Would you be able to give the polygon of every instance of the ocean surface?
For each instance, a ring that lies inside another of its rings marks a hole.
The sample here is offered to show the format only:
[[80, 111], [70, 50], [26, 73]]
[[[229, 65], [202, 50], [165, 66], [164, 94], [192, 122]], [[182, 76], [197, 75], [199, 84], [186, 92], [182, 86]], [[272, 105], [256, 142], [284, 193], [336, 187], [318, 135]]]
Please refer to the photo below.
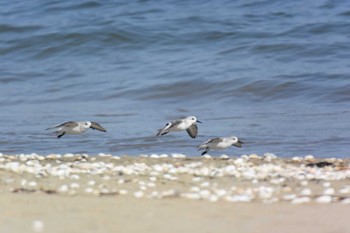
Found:
[[[241, 148], [233, 147], [224, 151], [211, 152], [210, 155], [236, 155], [271, 152], [283, 157], [311, 155], [319, 157], [350, 157], [350, 1], [322, 0], [304, 1], [250, 0], [226, 1], [175, 1], [171, 0], [157, 1], [124, 1], [54, 0], [50, 1], [28, 0], [0, 1], [0, 131], [0, 152], [12, 154], [36, 152], [40, 154], [61, 153], [111, 153], [115, 155], [128, 155], [172, 153], [180, 153], [192, 156], [200, 156], [195, 146], [211, 137], [236, 135], [246, 144]], [[98, 122], [107, 129], [107, 133], [92, 130], [83, 135], [68, 135], [59, 139], [45, 128], [70, 120], [82, 121], [87, 120]], [[200, 121], [198, 138], [192, 139], [184, 132], [171, 133], [162, 137], [155, 137], [157, 130], [165, 125], [167, 121], [194, 114]]]

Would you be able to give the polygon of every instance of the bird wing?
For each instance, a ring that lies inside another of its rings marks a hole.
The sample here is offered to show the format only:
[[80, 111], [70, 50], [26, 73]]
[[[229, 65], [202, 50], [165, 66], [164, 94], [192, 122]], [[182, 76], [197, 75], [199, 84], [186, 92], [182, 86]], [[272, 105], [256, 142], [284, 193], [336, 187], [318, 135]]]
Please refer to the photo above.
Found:
[[157, 135], [155, 136], [160, 136], [165, 134], [169, 132], [168, 130], [171, 126], [172, 128], [172, 124], [173, 123], [170, 122], [166, 123], [166, 124], [163, 128], [159, 129]]
[[64, 127], [68, 127], [73, 128], [79, 125], [78, 124], [78, 123], [74, 121], [69, 121], [64, 123], [45, 129], [47, 130], [57, 128]]
[[223, 141], [223, 139], [221, 138], [214, 138], [210, 139], [203, 143], [206, 143], [204, 144], [213, 143], [219, 143]]
[[180, 120], [174, 120], [176, 121], [172, 121], [167, 123], [166, 124], [163, 128], [158, 130], [158, 132], [156, 136], [159, 136], [167, 134], [170, 130], [170, 129], [175, 127], [181, 123], [183, 122]]
[[90, 128], [94, 130], [98, 130], [103, 132], [107, 132], [107, 130], [98, 123], [94, 122], [91, 122], [91, 124]]
[[233, 144], [234, 146], [238, 147], [242, 147], [243, 142], [239, 140], [237, 142]]
[[190, 137], [195, 138], [196, 138], [198, 130], [198, 128], [196, 124], [192, 124], [191, 126], [186, 129], [186, 130]]
[[211, 138], [213, 139], [209, 139], [207, 140], [201, 144], [200, 144], [197, 146], [198, 150], [204, 149], [204, 148], [208, 147], [208, 144], [211, 143], [218, 143], [222, 141], [222, 139], [220, 138]]

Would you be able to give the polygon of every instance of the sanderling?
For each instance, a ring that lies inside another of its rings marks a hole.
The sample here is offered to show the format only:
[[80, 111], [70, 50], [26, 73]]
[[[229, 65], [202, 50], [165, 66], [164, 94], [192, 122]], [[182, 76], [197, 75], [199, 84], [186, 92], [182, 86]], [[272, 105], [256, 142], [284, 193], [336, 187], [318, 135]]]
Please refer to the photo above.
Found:
[[165, 127], [161, 129], [159, 129], [157, 134], [156, 136], [164, 135], [170, 132], [173, 132], [186, 130], [190, 137], [195, 138], [197, 135], [198, 128], [196, 123], [202, 123], [202, 122], [197, 120], [196, 117], [192, 116], [190, 116], [183, 119], [180, 119], [176, 120], [166, 123]]
[[207, 153], [210, 149], [218, 150], [225, 149], [231, 146], [242, 147], [243, 142], [241, 141], [236, 137], [232, 136], [233, 137], [228, 137], [216, 138], [210, 139], [199, 145], [198, 146], [198, 150], [200, 150], [205, 149], [205, 151], [200, 155], [203, 155]]
[[54, 129], [58, 129], [58, 130], [54, 132], [56, 133], [58, 138], [60, 138], [64, 135], [67, 134], [80, 134], [86, 132], [89, 128], [100, 131], [107, 132], [105, 128], [104, 128], [99, 124], [95, 122], [86, 121], [78, 122], [74, 121], [70, 121], [45, 129], [47, 130]]

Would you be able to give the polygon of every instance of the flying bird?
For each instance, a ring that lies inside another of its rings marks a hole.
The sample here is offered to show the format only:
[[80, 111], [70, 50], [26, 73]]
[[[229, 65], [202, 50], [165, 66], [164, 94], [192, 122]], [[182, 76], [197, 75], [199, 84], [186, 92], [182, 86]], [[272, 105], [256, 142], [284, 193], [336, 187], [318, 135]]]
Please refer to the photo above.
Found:
[[204, 148], [204, 152], [201, 155], [203, 156], [205, 154], [211, 149], [216, 150], [220, 150], [225, 149], [231, 146], [242, 147], [243, 142], [238, 139], [237, 137], [232, 136], [230, 137], [226, 137], [216, 138], [210, 139], [199, 145], [198, 146], [198, 150], [203, 150]]
[[201, 121], [197, 120], [197, 118], [193, 116], [190, 116], [183, 119], [180, 119], [176, 120], [166, 123], [166, 124], [163, 128], [158, 130], [158, 132], [156, 136], [161, 136], [166, 134], [170, 132], [173, 132], [182, 131], [186, 130], [190, 137], [195, 138], [196, 138], [198, 130], [197, 124], [195, 123], [202, 123]]
[[99, 124], [95, 122], [85, 121], [75, 122], [77, 121], [70, 121], [45, 129], [48, 130], [52, 129], [56, 129], [58, 130], [54, 132], [56, 133], [58, 138], [61, 138], [63, 135], [68, 134], [80, 134], [84, 133], [90, 128], [94, 130], [98, 130], [103, 132], [107, 132], [108, 131]]

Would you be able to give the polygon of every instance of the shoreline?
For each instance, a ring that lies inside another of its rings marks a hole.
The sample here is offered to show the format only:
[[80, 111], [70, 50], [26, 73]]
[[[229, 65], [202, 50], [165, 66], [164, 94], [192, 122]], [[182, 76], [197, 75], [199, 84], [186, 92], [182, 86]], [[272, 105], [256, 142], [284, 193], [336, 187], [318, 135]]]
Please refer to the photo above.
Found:
[[200, 158], [188, 158], [178, 154], [173, 157], [156, 156], [122, 157], [103, 154], [96, 156], [91, 156], [84, 154], [68, 154], [62, 155], [54, 154], [43, 156], [34, 154], [26, 155], [0, 155], [0, 172], [2, 179], [0, 186], [3, 193], [23, 193], [40, 192], [67, 196], [84, 195], [108, 196], [121, 195], [130, 195], [136, 198], [152, 198], [156, 199], [171, 198], [180, 198], [198, 200], [205, 200], [211, 202], [225, 201], [230, 202], [248, 202], [269, 203], [288, 202], [294, 204], [311, 203], [331, 203], [338, 202], [350, 205], [350, 185], [346, 184], [350, 176], [349, 159], [338, 159], [334, 158], [322, 159], [317, 159], [312, 156], [297, 157], [289, 159], [283, 158], [268, 153], [262, 156], [256, 155], [245, 155], [238, 157], [229, 157], [213, 158], [208, 156]]

